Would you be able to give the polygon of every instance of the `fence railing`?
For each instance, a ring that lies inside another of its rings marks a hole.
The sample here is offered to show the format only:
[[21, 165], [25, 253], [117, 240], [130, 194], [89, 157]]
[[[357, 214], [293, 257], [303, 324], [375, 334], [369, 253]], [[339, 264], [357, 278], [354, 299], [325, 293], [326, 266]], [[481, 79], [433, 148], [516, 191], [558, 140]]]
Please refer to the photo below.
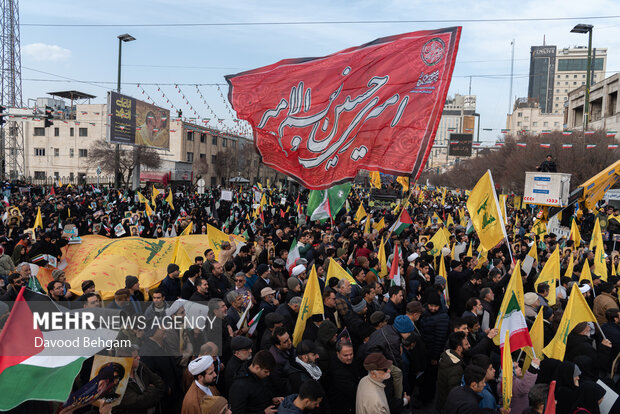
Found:
[[82, 176], [75, 175], [73, 176], [63, 176], [57, 177], [53, 176], [39, 177], [27, 176], [29, 177], [21, 177], [20, 181], [28, 183], [37, 186], [56, 186], [60, 184], [65, 185], [69, 184], [76, 185], [87, 185], [114, 186], [114, 176]]

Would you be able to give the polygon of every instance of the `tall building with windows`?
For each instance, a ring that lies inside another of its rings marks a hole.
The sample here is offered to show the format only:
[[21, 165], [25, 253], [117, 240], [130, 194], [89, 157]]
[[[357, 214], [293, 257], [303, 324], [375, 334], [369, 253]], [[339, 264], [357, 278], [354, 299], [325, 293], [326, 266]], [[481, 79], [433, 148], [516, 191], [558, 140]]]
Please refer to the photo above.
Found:
[[[568, 98], [568, 93], [586, 84], [588, 48], [584, 46], [559, 49], [555, 46], [531, 46], [528, 98], [537, 99], [541, 113], [561, 114], [564, 110], [564, 105]], [[592, 53], [591, 76], [591, 85], [605, 78], [607, 52], [607, 48], [593, 48]]]

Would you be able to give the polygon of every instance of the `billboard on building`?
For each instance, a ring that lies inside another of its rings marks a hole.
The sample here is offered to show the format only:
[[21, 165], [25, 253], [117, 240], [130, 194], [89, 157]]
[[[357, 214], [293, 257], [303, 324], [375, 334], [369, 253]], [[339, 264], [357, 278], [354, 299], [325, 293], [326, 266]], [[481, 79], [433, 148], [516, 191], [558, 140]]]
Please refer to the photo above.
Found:
[[108, 139], [110, 143], [116, 144], [145, 146], [155, 148], [168, 149], [170, 141], [170, 111], [116, 92], [108, 92], [109, 123], [108, 132]]
[[448, 156], [466, 157], [470, 157], [472, 154], [473, 134], [450, 133], [450, 140], [448, 148]]

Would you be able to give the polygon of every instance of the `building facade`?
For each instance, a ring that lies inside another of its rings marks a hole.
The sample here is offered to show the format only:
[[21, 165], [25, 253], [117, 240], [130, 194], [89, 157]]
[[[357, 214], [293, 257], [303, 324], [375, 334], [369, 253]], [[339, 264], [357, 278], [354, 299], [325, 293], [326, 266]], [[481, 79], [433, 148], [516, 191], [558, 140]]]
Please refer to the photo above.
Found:
[[[620, 105], [618, 101], [618, 92], [620, 80], [620, 74], [615, 74], [591, 86], [589, 100], [589, 130], [597, 130], [612, 131], [616, 132], [615, 137], [620, 137], [617, 133], [620, 128]], [[569, 93], [566, 111], [568, 129], [582, 129], [584, 125], [585, 85]]]
[[446, 168], [457, 163], [461, 160], [470, 157], [457, 157], [449, 155], [450, 138], [451, 134], [472, 134], [475, 138], [475, 125], [476, 95], [462, 95], [456, 94], [454, 98], [448, 97], [444, 106], [442, 114], [431, 151], [427, 163], [426, 168]]
[[[107, 139], [108, 117], [107, 104], [90, 104], [76, 105], [70, 110], [56, 102], [54, 108], [54, 118], [52, 127], [45, 128], [43, 114], [38, 118], [24, 117], [20, 120], [24, 134], [24, 176], [39, 180], [45, 180], [51, 177], [77, 183], [87, 177], [95, 177], [99, 166], [89, 159], [90, 150], [96, 142]], [[230, 179], [241, 176], [253, 183], [260, 181], [264, 184], [268, 178], [271, 183], [285, 179], [283, 175], [262, 164], [252, 141], [244, 137], [233, 135], [180, 120], [170, 120], [170, 147], [166, 150], [157, 150], [163, 162], [157, 172], [161, 174], [167, 173], [171, 177], [196, 182], [198, 178], [204, 178], [206, 185], [227, 185]], [[154, 177], [154, 171], [146, 171], [141, 172], [147, 177]], [[7, 176], [11, 173], [7, 165]], [[174, 164], [179, 164], [179, 168], [175, 168]]]
[[535, 135], [553, 131], [561, 131], [563, 127], [564, 118], [563, 114], [543, 113], [542, 109], [539, 104], [536, 98], [518, 98], [515, 102], [512, 113], [507, 115], [506, 128], [511, 134], [530, 134]]
[[[528, 98], [538, 100], [541, 113], [545, 114], [549, 113], [560, 114], [564, 112], [564, 105], [568, 98], [568, 93], [586, 84], [588, 48], [583, 46], [559, 49], [555, 46], [531, 46], [530, 66], [528, 90]], [[607, 57], [607, 48], [594, 48], [592, 52], [591, 77], [591, 84], [601, 81], [605, 76]]]

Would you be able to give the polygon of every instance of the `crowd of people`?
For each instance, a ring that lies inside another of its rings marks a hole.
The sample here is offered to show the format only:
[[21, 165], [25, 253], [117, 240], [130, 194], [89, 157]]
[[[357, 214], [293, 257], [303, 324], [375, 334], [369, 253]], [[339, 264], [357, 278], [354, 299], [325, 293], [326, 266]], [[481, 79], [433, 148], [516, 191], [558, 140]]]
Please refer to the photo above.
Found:
[[[618, 299], [620, 255], [614, 249], [614, 235], [620, 234], [619, 210], [607, 206], [575, 216], [583, 239], [580, 243], [548, 232], [532, 233], [536, 210], [507, 207], [507, 240], [489, 251], [481, 250], [475, 233], [468, 231], [465, 191], [419, 188], [404, 194], [402, 203], [374, 199], [366, 189], [354, 188], [341, 211], [330, 220], [311, 222], [299, 207], [306, 204], [307, 194], [273, 189], [236, 189], [231, 201], [220, 200], [219, 188], [198, 195], [191, 187], [175, 192], [172, 205], [163, 193], [152, 200], [149, 188], [139, 195], [131, 191], [68, 187], [50, 189], [5, 185], [6, 212], [0, 228], [0, 299], [13, 301], [22, 286], [75, 308], [108, 306], [152, 318], [185, 314], [181, 299], [207, 304], [219, 322], [218, 344], [191, 330], [123, 329], [118, 334], [132, 343], [109, 354], [135, 358], [128, 385], [120, 404], [110, 409], [112, 413], [369, 413], [544, 413], [551, 381], [555, 381], [556, 413], [597, 413], [607, 390], [598, 381], [619, 392], [617, 359], [620, 349], [620, 320]], [[141, 290], [139, 277], [128, 274], [110, 304], [103, 304], [92, 279], [71, 288], [62, 269], [52, 271], [53, 280], [42, 287], [29, 264], [43, 253], [62, 261], [62, 249], [73, 236], [62, 231], [70, 223], [80, 235], [99, 234], [112, 238], [136, 235], [148, 238], [175, 236], [191, 224], [190, 234], [205, 234], [207, 223], [230, 234], [243, 234], [247, 243], [239, 247], [235, 237], [222, 244], [217, 257], [211, 246], [185, 271], [170, 263], [157, 290]], [[527, 353], [513, 352], [514, 378], [510, 409], [502, 406], [500, 349], [494, 340], [499, 331], [494, 328], [506, 287], [517, 268], [524, 285], [524, 316], [530, 328], [542, 308], [545, 346], [555, 335], [573, 285], [577, 284], [599, 323], [577, 323], [567, 335], [565, 356], [562, 361], [538, 355], [525, 361]], [[325, 313], [310, 317], [305, 327], [296, 326], [308, 278], [316, 271]], [[597, 217], [606, 242], [607, 281], [595, 272], [594, 253], [587, 248]], [[538, 275], [557, 246], [563, 254], [555, 292], [545, 283], [536, 285]], [[13, 412], [53, 412], [54, 403], [29, 400]], [[414, 223], [398, 233], [389, 228], [404, 207]], [[438, 247], [428, 242], [440, 228], [450, 233], [448, 244]], [[525, 259], [536, 244], [536, 258], [527, 273], [514, 262]], [[332, 260], [345, 270], [351, 278], [327, 277]], [[87, 362], [75, 382], [75, 389], [89, 380], [90, 366]], [[31, 233], [40, 207], [43, 227]], [[590, 267], [592, 282], [580, 280], [583, 268]], [[395, 260], [399, 269], [395, 279], [387, 276]], [[255, 206], [264, 194], [267, 203], [258, 214]], [[75, 412], [106, 411], [105, 405], [99, 409], [87, 407]], [[295, 329], [304, 331], [300, 340], [293, 345]], [[382, 247], [388, 259], [383, 266], [378, 255]], [[295, 261], [288, 258], [295, 240]], [[442, 261], [448, 277], [439, 275]], [[549, 305], [550, 294], [556, 296], [555, 305]], [[574, 273], [565, 274], [570, 262]], [[249, 323], [258, 314], [256, 327]], [[0, 326], [7, 320], [7, 307]]]

